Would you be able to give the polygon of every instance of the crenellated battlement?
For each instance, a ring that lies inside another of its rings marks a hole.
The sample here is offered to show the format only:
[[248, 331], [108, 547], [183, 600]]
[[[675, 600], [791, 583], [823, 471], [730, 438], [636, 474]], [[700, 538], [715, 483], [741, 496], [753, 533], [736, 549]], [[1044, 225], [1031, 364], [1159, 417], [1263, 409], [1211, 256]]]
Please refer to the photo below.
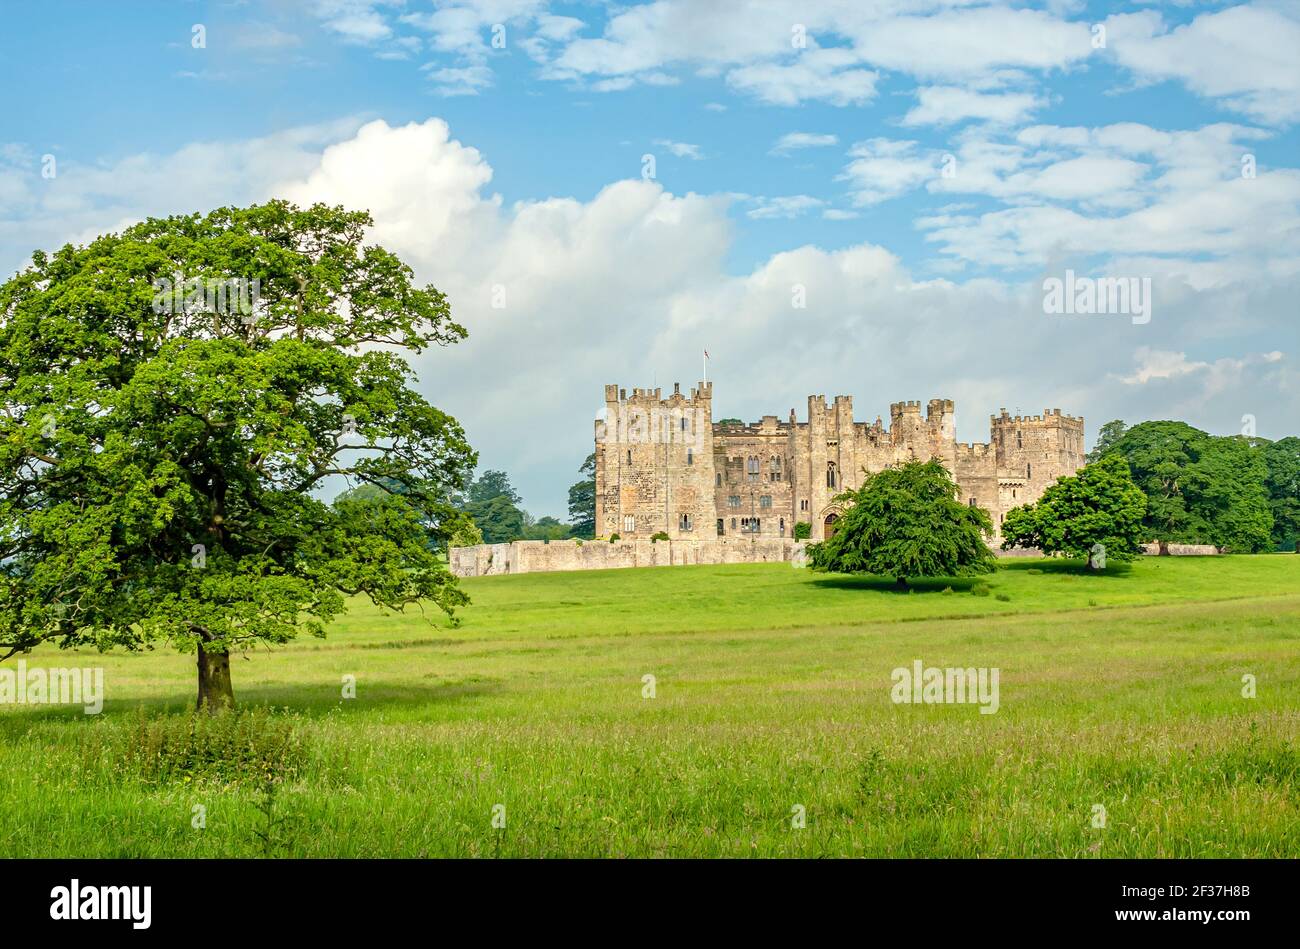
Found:
[[664, 399], [662, 388], [633, 388], [630, 397], [627, 390], [611, 383], [605, 386], [605, 402], [609, 405], [642, 405], [679, 406], [684, 404], [693, 405], [697, 403], [711, 402], [712, 383], [701, 382], [689, 390], [689, 395], [682, 395], [680, 383], [674, 383], [672, 395]]
[[991, 418], [989, 442], [956, 442], [955, 400], [944, 398], [892, 402], [888, 417], [855, 421], [852, 395], [808, 395], [805, 421], [791, 409], [787, 420], [768, 414], [755, 421], [724, 425], [713, 421], [711, 384], [702, 382], [685, 394], [678, 383], [667, 396], [662, 389], [605, 387], [606, 406], [596, 424], [597, 535], [632, 540], [663, 532], [674, 540], [724, 538], [734, 542], [790, 538], [798, 522], [810, 523], [813, 541], [826, 539], [843, 508], [842, 492], [861, 486], [864, 475], [918, 460], [936, 459], [951, 470], [963, 502], [989, 510], [995, 529], [1009, 508], [1036, 500], [1057, 477], [1075, 472], [1083, 463], [1083, 420], [1049, 408], [1040, 415], [1010, 415], [1005, 408]]
[[1059, 427], [1083, 430], [1084, 419], [1062, 413], [1059, 408], [1045, 409], [1042, 415], [1023, 416], [1019, 415], [1011, 416], [1005, 408], [1000, 408], [1000, 414], [990, 416], [990, 423], [995, 428], [1018, 427], [1023, 428], [1040, 427]]

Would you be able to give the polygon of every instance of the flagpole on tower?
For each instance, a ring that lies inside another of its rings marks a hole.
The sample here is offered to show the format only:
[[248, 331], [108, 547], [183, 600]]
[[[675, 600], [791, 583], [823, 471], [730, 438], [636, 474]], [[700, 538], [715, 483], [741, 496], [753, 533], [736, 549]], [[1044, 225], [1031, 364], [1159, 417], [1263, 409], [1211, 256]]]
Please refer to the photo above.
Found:
[[703, 369], [702, 383], [707, 384], [707, 362], [709, 357], [706, 348], [703, 351], [702, 365]]

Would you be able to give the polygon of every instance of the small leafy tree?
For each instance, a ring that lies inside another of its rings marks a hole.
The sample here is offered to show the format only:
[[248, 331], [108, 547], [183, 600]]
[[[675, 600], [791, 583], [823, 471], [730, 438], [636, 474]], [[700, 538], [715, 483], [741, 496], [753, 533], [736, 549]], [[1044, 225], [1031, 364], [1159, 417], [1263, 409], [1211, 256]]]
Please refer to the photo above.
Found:
[[523, 538], [529, 525], [527, 516], [520, 506], [521, 498], [504, 471], [488, 470], [468, 486], [462, 506], [480, 530], [485, 542], [493, 544], [509, 542]]
[[1099, 431], [1094, 448], [1086, 457], [1086, 462], [1091, 463], [1096, 461], [1110, 450], [1123, 436], [1127, 429], [1125, 423], [1121, 420], [1113, 420], [1104, 424]]
[[994, 531], [987, 512], [958, 502], [959, 489], [942, 463], [934, 459], [923, 462], [917, 461], [866, 476], [861, 488], [841, 494], [835, 499], [846, 507], [830, 539], [809, 547], [811, 567], [816, 571], [891, 576], [903, 587], [910, 578], [970, 576], [992, 572], [997, 562], [985, 539]]
[[572, 536], [580, 538], [592, 538], [595, 534], [595, 453], [591, 453], [585, 459], [578, 472], [585, 477], [568, 488], [568, 514], [572, 530]]
[[806, 521], [797, 521], [794, 526], [793, 536], [795, 540], [808, 540], [811, 536], [811, 523]]
[[[1063, 477], [1047, 488], [1037, 502], [1016, 508], [1007, 513], [1002, 524], [1003, 548], [1036, 547], [1048, 553], [1062, 553], [1072, 557], [1087, 557], [1089, 566], [1095, 568], [1106, 558], [1129, 560], [1141, 552], [1144, 532], [1143, 520], [1147, 507], [1147, 498], [1132, 480], [1127, 463], [1119, 454], [1110, 454], [1081, 469], [1073, 476]], [[1098, 544], [1102, 549], [1094, 553]]]
[[[370, 214], [318, 205], [305, 209], [274, 200], [256, 207], [149, 220], [82, 246], [35, 254], [30, 267], [0, 286], [0, 646], [2, 659], [42, 643], [140, 650], [161, 641], [197, 655], [198, 706], [212, 711], [234, 705], [229, 656], [257, 642], [283, 643], [304, 631], [318, 636], [358, 593], [389, 609], [428, 601], [449, 614], [467, 599], [428, 542], [461, 521], [450, 502], [476, 461], [459, 424], [410, 388], [412, 374], [402, 354], [463, 339], [442, 292], [413, 284], [411, 269], [381, 247], [364, 244]], [[314, 494], [325, 479], [338, 476], [380, 488], [330, 505]]]

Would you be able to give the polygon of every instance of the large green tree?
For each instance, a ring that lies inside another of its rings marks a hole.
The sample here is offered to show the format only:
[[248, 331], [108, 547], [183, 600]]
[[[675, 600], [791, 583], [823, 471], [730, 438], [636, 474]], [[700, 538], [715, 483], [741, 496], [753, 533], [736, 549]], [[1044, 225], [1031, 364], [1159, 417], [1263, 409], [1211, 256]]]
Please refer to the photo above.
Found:
[[1141, 553], [1147, 498], [1131, 479], [1127, 463], [1121, 455], [1111, 454], [1081, 469], [1073, 476], [1060, 478], [1046, 489], [1037, 502], [1013, 509], [1007, 513], [1002, 524], [1003, 548], [1036, 547], [1048, 553], [1064, 553], [1069, 556], [1087, 558], [1090, 566], [1099, 566], [1099, 559], [1093, 552], [1096, 544], [1102, 545], [1105, 559], [1128, 560]]
[[958, 502], [958, 488], [941, 462], [932, 459], [865, 475], [861, 488], [842, 493], [836, 499], [844, 508], [831, 539], [809, 546], [811, 567], [818, 571], [893, 576], [901, 587], [911, 578], [970, 576], [994, 571], [996, 560], [985, 540], [993, 531], [988, 513], [981, 509]]
[[[319, 636], [355, 593], [391, 609], [428, 601], [450, 614], [467, 599], [426, 543], [429, 530], [447, 530], [462, 520], [450, 503], [476, 461], [459, 424], [415, 392], [404, 354], [463, 339], [442, 292], [414, 285], [409, 267], [383, 248], [365, 244], [368, 213], [276, 202], [148, 221], [84, 245], [34, 255], [30, 266], [0, 287], [0, 642], [5, 657], [51, 640], [62, 646], [149, 648], [161, 641], [197, 655], [199, 707], [212, 710], [234, 704], [228, 657], [256, 642], [283, 643], [303, 631]], [[327, 504], [315, 491], [331, 475], [380, 486], [400, 485], [400, 490]]]
[[1274, 545], [1280, 549], [1298, 549], [1297, 540], [1300, 536], [1300, 437], [1291, 436], [1274, 442], [1263, 443], [1260, 449], [1266, 468], [1265, 484], [1274, 521], [1273, 537]]
[[1126, 459], [1135, 482], [1149, 499], [1144, 525], [1150, 539], [1165, 544], [1172, 542], [1212, 544], [1228, 551], [1251, 552], [1269, 548], [1273, 523], [1265, 485], [1266, 469], [1262, 453], [1241, 436], [1215, 437], [1179, 421], [1142, 422], [1127, 431], [1110, 449]]
[[587, 456], [579, 470], [584, 479], [569, 487], [568, 502], [568, 511], [569, 521], [572, 527], [572, 536], [583, 538], [595, 538], [595, 456], [594, 452]]

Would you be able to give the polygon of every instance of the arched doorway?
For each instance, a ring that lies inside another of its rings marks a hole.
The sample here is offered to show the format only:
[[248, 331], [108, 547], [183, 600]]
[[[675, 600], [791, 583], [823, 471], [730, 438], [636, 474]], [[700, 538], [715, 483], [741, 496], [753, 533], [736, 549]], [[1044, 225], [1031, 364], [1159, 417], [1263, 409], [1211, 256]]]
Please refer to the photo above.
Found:
[[838, 519], [838, 516], [835, 512], [827, 515], [824, 521], [824, 539], [828, 540], [833, 536], [835, 523]]

